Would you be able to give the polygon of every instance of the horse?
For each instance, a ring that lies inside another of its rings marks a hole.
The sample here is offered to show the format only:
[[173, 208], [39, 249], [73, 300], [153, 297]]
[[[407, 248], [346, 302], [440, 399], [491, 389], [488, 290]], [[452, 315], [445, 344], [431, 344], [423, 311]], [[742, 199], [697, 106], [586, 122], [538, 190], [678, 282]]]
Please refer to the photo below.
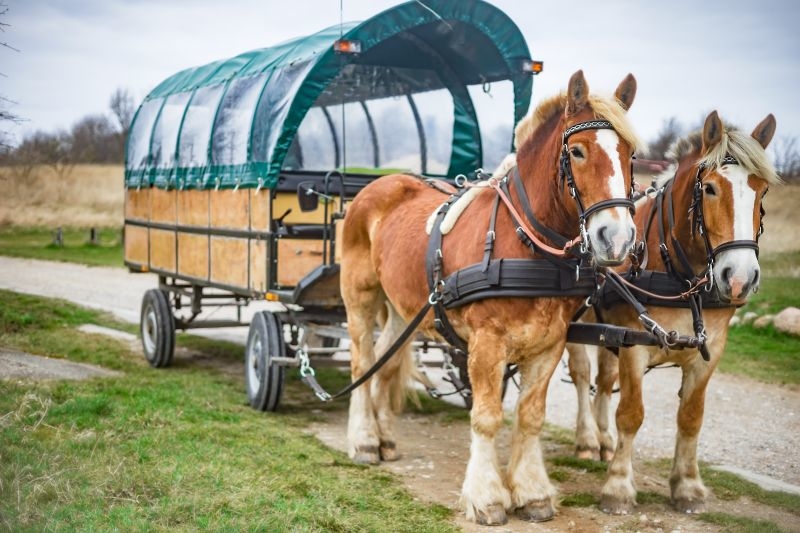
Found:
[[[526, 520], [537, 521], [553, 518], [555, 489], [548, 479], [538, 437], [544, 421], [546, 387], [564, 348], [568, 319], [580, 304], [581, 298], [547, 297], [537, 298], [497, 297], [479, 300], [447, 310], [446, 319], [468, 351], [468, 373], [472, 382], [471, 447], [460, 499], [469, 520], [483, 524], [505, 524], [510, 509]], [[518, 181], [508, 185], [517, 212], [527, 203], [540, 224], [562, 235], [584, 235], [571, 242], [581, 242], [597, 265], [615, 265], [623, 261], [636, 237], [627, 192], [632, 179], [630, 161], [638, 140], [626, 116], [636, 94], [636, 79], [629, 73], [618, 86], [613, 98], [591, 94], [582, 70], [571, 76], [566, 92], [543, 101], [515, 130], [518, 138]], [[351, 344], [351, 374], [354, 381], [366, 373], [376, 359], [399, 336], [419, 310], [438, 297], [426, 268], [426, 220], [443, 205], [444, 194], [416, 175], [392, 175], [375, 180], [359, 192], [345, 214], [342, 237], [341, 286]], [[412, 363], [407, 345], [362, 386], [351, 392], [348, 420], [348, 453], [355, 462], [372, 464], [398, 459], [393, 421], [403, 402], [405, 381]], [[498, 195], [489, 187], [474, 187], [465, 208], [436, 251], [443, 277], [483, 259], [488, 240], [494, 257], [506, 260], [534, 258], [530, 246], [517, 236], [519, 224], [509, 208], [494, 208]], [[494, 440], [504, 421], [500, 395], [506, 363], [518, 364], [525, 384], [516, 410], [511, 457], [506, 476], [501, 475]], [[429, 311], [416, 328], [428, 337], [442, 339]], [[539, 231], [528, 228], [534, 238], [545, 239]], [[376, 325], [383, 326], [377, 340], [373, 339]], [[567, 177], [559, 180], [559, 168], [566, 168]]]
[[[637, 200], [635, 221], [646, 248], [644, 256], [653, 262], [645, 268], [670, 273], [679, 283], [678, 292], [685, 290], [692, 278], [704, 277], [713, 291], [704, 296], [713, 306], [703, 311], [708, 362], [698, 349], [671, 350], [652, 346], [621, 347], [618, 358], [606, 349], [598, 348], [598, 370], [593, 418], [590, 407], [589, 362], [583, 345], [568, 344], [570, 373], [578, 391], [579, 409], [575, 450], [579, 457], [610, 460], [607, 480], [602, 490], [601, 509], [612, 514], [627, 514], [634, 508], [636, 493], [632, 464], [634, 439], [643, 419], [642, 378], [647, 368], [664, 363], [678, 364], [682, 372], [675, 452], [670, 478], [671, 501], [677, 510], [688, 513], [704, 512], [707, 494], [697, 463], [697, 438], [703, 422], [705, 391], [725, 349], [730, 320], [735, 310], [759, 287], [758, 238], [762, 231], [762, 199], [770, 185], [781, 182], [765, 151], [774, 134], [777, 122], [771, 113], [749, 135], [722, 122], [715, 110], [707, 116], [702, 130], [678, 141], [670, 151], [675, 163], [655, 184], [657, 195]], [[648, 306], [649, 315], [665, 329], [691, 332], [695, 318], [690, 310], [656, 301]], [[629, 327], [638, 325], [636, 311], [624, 304], [600, 310], [602, 321]], [[615, 445], [611, 425], [611, 393], [618, 376], [620, 385], [620, 401], [615, 415], [620, 441]]]

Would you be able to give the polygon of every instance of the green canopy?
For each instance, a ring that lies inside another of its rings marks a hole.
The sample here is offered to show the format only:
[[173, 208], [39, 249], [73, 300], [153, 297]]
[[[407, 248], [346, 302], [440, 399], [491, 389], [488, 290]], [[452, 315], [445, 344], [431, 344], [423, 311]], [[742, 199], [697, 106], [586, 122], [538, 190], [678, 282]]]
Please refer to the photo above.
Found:
[[[338, 25], [307, 36], [179, 72], [162, 82], [145, 98], [134, 118], [127, 143], [125, 179], [127, 187], [149, 186], [187, 188], [274, 187], [282, 170], [301, 167], [321, 151], [310, 133], [304, 147], [295, 136], [306, 118], [327, 127], [334, 146], [330, 163], [331, 169], [345, 166], [344, 143], [358, 135], [375, 145], [368, 166], [379, 167], [382, 163], [377, 146], [380, 139], [385, 153], [395, 141], [383, 141], [381, 129], [392, 129], [385, 112], [381, 121], [375, 121], [376, 103], [400, 102], [414, 121], [419, 137], [416, 152], [422, 151], [421, 172], [449, 176], [472, 171], [483, 163], [481, 133], [468, 86], [489, 87], [491, 83], [509, 79], [513, 87], [513, 125], [527, 113], [532, 91], [532, 76], [524, 67], [530, 60], [528, 47], [518, 28], [503, 12], [482, 0], [425, 0], [408, 2], [387, 10], [363, 22]], [[426, 152], [435, 140], [426, 119], [418, 110], [420, 100], [434, 92], [449, 94], [449, 162], [437, 172], [426, 169]], [[343, 39], [361, 47], [357, 54], [334, 51], [334, 42]], [[360, 129], [345, 128], [345, 109], [364, 118]]]

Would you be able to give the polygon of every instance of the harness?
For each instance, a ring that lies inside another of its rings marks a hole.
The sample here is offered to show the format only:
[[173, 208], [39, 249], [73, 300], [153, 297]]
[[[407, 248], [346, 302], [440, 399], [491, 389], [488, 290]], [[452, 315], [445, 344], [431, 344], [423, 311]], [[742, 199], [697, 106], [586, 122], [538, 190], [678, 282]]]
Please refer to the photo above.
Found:
[[[698, 348], [705, 361], [711, 359], [706, 344], [707, 338], [702, 316], [702, 308], [725, 308], [735, 306], [721, 299], [714, 284], [713, 269], [717, 255], [726, 250], [740, 248], [753, 249], [758, 257], [758, 238], [763, 232], [764, 209], [761, 205], [759, 229], [756, 240], [734, 240], [723, 243], [715, 248], [711, 245], [705, 224], [702, 199], [703, 191], [702, 180], [706, 165], [701, 163], [696, 171], [692, 202], [689, 209], [691, 216], [691, 233], [693, 237], [698, 233], [702, 236], [706, 254], [706, 268], [698, 273], [694, 272], [683, 246], [674, 236], [675, 221], [673, 205], [673, 193], [675, 176], [654, 192], [655, 198], [647, 218], [643, 243], [647, 242], [654, 218], [656, 219], [659, 241], [659, 251], [666, 270], [662, 271], [646, 270], [647, 258], [646, 244], [642, 250], [642, 257], [634, 262], [634, 266], [622, 280], [630, 295], [642, 304], [678, 308], [689, 308], [692, 312], [695, 337], [678, 337], [670, 344], [670, 348], [682, 349], [689, 346]], [[624, 301], [630, 303], [623, 293], [607, 284], [600, 288], [595, 308], [598, 319], [602, 321], [601, 308], [606, 309]], [[739, 164], [735, 158], [729, 155], [722, 160], [722, 164]], [[680, 265], [675, 264], [670, 253], [671, 247]]]
[[[468, 345], [458, 335], [447, 317], [446, 310], [487, 298], [587, 297], [596, 291], [595, 269], [586, 260], [590, 251], [585, 225], [591, 215], [604, 209], [620, 206], [635, 210], [631, 198], [616, 198], [598, 202], [586, 208], [576, 184], [571, 168], [567, 144], [569, 137], [578, 132], [590, 129], [614, 129], [609, 121], [596, 120], [573, 125], [564, 132], [559, 163], [559, 179], [562, 189], [566, 186], [578, 209], [580, 237], [569, 239], [542, 224], [534, 214], [517, 167], [513, 167], [502, 179], [490, 178], [488, 183], [496, 192], [485, 240], [483, 257], [481, 262], [460, 269], [443, 279], [443, 264], [441, 223], [450, 208], [467, 189], [452, 194], [438, 209], [429, 239], [426, 257], [426, 272], [430, 292], [429, 303], [434, 309], [434, 326], [449, 344], [466, 353]], [[535, 254], [539, 254], [543, 258], [493, 258], [497, 212], [501, 201], [506, 205], [516, 226], [515, 231], [519, 239]], [[525, 218], [516, 209], [512, 200], [512, 186]], [[531, 227], [544, 236], [553, 244], [548, 244], [539, 239]]]

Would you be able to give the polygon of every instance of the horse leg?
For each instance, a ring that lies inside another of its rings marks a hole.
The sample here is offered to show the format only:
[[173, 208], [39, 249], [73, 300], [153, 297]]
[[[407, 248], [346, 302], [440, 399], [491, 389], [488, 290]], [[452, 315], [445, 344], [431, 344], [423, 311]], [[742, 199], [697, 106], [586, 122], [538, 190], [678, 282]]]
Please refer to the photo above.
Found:
[[611, 406], [611, 400], [614, 386], [618, 378], [619, 372], [619, 365], [617, 356], [607, 348], [598, 347], [598, 374], [596, 378], [597, 391], [594, 400], [594, 419], [598, 427], [600, 446], [600, 460], [608, 462], [613, 460], [616, 441], [612, 425]]
[[[396, 448], [395, 431], [395, 415], [402, 409], [406, 394], [406, 384], [411, 373], [413, 361], [411, 355], [410, 348], [411, 338], [398, 351], [376, 374], [372, 379], [371, 395], [378, 425], [380, 458], [385, 461], [392, 461], [401, 458]], [[375, 347], [375, 355], [382, 356], [386, 351], [402, 333], [407, 325], [391, 304], [386, 303], [386, 318], [380, 321], [385, 324]]]
[[471, 340], [468, 361], [468, 370], [472, 386], [473, 398], [473, 406], [471, 412], [471, 436], [470, 455], [466, 470], [461, 499], [468, 520], [484, 525], [501, 525], [507, 522], [506, 509], [511, 507], [510, 494], [504, 485], [495, 448], [496, 435], [503, 425], [502, 392], [502, 382], [506, 365], [503, 338], [501, 334], [491, 333], [484, 330], [478, 330], [473, 335]]
[[605, 512], [611, 514], [627, 514], [631, 512], [636, 502], [636, 493], [632, 463], [635, 436], [643, 420], [644, 412], [642, 397], [642, 378], [649, 359], [647, 349], [639, 346], [628, 349], [621, 349], [619, 374], [620, 384], [620, 399], [616, 414], [616, 420], [619, 439], [614, 457], [609, 466], [607, 480], [602, 490], [600, 507]]
[[703, 422], [706, 387], [716, 365], [717, 357], [708, 362], [702, 360], [698, 353], [696, 357], [682, 366], [682, 380], [677, 421], [678, 428], [673, 466], [670, 477], [671, 499], [673, 504], [679, 512], [692, 513], [704, 512], [707, 491], [702, 481], [697, 461], [697, 448], [698, 436]]
[[592, 412], [590, 387], [591, 369], [589, 358], [584, 345], [569, 343], [567, 345], [569, 369], [571, 378], [575, 386], [578, 400], [578, 408], [576, 426], [576, 445], [575, 456], [580, 459], [598, 459], [600, 454], [600, 445], [598, 441], [598, 427]]
[[[347, 305], [349, 334], [351, 339], [351, 380], [356, 380], [368, 370], [375, 361], [374, 342], [374, 334], [377, 317], [385, 303], [385, 297], [377, 284], [359, 289], [354, 286], [342, 291]], [[370, 392], [370, 380], [351, 392], [349, 407], [348, 426], [348, 454], [357, 463], [378, 464], [380, 459], [379, 450], [380, 443], [379, 431]]]
[[550, 520], [555, 516], [554, 499], [557, 492], [550, 482], [543, 460], [539, 436], [545, 420], [546, 395], [551, 376], [559, 361], [565, 345], [561, 341], [555, 347], [531, 358], [520, 366], [523, 388], [517, 403], [516, 416], [512, 436], [512, 445], [508, 473], [508, 484], [512, 494], [512, 502], [517, 509], [517, 514], [521, 519], [537, 522]]

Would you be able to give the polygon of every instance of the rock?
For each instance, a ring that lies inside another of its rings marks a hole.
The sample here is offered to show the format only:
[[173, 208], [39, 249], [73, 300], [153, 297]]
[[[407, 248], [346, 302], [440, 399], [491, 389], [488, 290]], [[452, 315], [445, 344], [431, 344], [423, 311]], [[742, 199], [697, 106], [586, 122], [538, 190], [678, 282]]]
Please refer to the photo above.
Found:
[[766, 327], [773, 322], [774, 315], [768, 314], [769, 315], [764, 315], [758, 318], [753, 321], [753, 327], [757, 329], [761, 329]]
[[729, 326], [731, 327], [738, 326], [741, 322], [742, 320], [740, 316], [735, 315], [733, 316], [732, 316], [729, 322]]
[[755, 320], [758, 316], [758, 314], [754, 312], [750, 311], [750, 312], [745, 313], [742, 318], [741, 323], [744, 325], [749, 324]]
[[793, 307], [788, 307], [783, 310], [774, 317], [773, 324], [776, 330], [796, 336], [800, 336], [800, 309]]

